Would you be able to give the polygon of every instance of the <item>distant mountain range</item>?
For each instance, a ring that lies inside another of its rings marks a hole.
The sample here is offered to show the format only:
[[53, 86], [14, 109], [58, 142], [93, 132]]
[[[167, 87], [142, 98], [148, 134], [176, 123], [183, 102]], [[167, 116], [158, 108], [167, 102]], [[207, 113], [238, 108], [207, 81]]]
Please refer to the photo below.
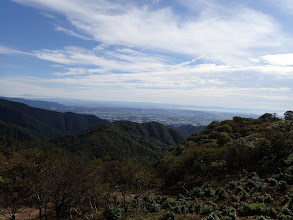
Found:
[[49, 110], [61, 112], [65, 112], [70, 110], [70, 107], [65, 105], [60, 104], [55, 102], [46, 101], [36, 100], [30, 100], [21, 98], [17, 98], [3, 97], [0, 96], [0, 99], [2, 99], [14, 102], [22, 103], [27, 105], [31, 107], [39, 108]]

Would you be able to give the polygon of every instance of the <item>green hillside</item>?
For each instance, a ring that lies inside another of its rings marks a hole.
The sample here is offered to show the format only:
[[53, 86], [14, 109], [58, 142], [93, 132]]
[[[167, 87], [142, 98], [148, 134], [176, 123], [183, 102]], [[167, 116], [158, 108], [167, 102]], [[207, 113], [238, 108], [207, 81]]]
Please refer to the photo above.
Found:
[[231, 120], [213, 122], [202, 131], [194, 133], [186, 138], [180, 133], [155, 122], [141, 124], [127, 121], [119, 121], [93, 127], [77, 134], [68, 135], [43, 142], [26, 142], [0, 137], [0, 207], [1, 213], [11, 219], [23, 219], [24, 210], [34, 210], [34, 219], [89, 219], [123, 220], [138, 219], [167, 220], [199, 219], [206, 220], [273, 220], [293, 220], [293, 122], [292, 118], [285, 120], [279, 119], [270, 114], [255, 119], [236, 117]]
[[290, 134], [292, 126], [292, 121], [287, 121], [279, 119], [274, 119], [266, 120], [235, 117], [233, 119], [220, 122], [214, 122], [207, 126], [205, 130], [194, 133], [181, 144], [176, 146], [172, 150], [160, 163], [162, 169], [162, 173], [169, 183], [181, 181], [187, 178], [194, 178], [203, 175], [214, 175], [218, 173], [230, 170], [255, 169], [272, 166], [279, 162], [291, 153], [292, 149], [293, 140]]
[[189, 124], [185, 124], [187, 125], [174, 126], [176, 125], [170, 125], [169, 127], [181, 132], [186, 135], [190, 136], [192, 133], [197, 132], [204, 130], [206, 126], [196, 126]]
[[12, 123], [19, 126], [32, 130], [42, 136], [46, 138], [52, 138], [72, 133], [77, 133], [83, 130], [102, 123], [107, 123], [107, 121], [92, 115], [83, 115], [69, 112], [65, 113], [61, 113], [47, 110], [30, 107], [24, 104], [1, 99], [0, 100], [0, 120], [7, 123]]
[[110, 156], [114, 158], [122, 158], [135, 159], [138, 161], [149, 164], [160, 158], [164, 152], [168, 150], [171, 146], [175, 145], [183, 141], [185, 137], [182, 133], [176, 131], [156, 122], [145, 123], [141, 124], [127, 121], [118, 121], [105, 125], [96, 127], [76, 135], [69, 135], [52, 140], [52, 143], [57, 146], [64, 148], [79, 155], [89, 158], [101, 158], [106, 156]]
[[23, 128], [19, 126], [13, 124], [9, 124], [2, 121], [0, 121], [0, 137], [6, 137], [13, 138], [17, 140], [24, 141], [34, 141], [42, 139], [42, 137], [35, 132], [29, 129]]

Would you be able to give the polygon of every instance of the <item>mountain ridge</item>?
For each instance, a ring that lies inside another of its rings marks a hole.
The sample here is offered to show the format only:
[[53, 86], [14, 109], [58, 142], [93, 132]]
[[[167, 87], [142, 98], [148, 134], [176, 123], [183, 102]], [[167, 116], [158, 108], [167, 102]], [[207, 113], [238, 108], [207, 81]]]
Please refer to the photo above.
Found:
[[36, 132], [45, 138], [52, 138], [72, 133], [77, 133], [83, 130], [93, 126], [97, 124], [106, 123], [110, 123], [107, 121], [99, 118], [93, 115], [84, 115], [70, 112], [62, 113], [43, 109], [31, 107], [25, 104], [10, 101], [2, 99], [0, 99], [0, 120], [6, 123], [11, 123], [25, 128], [30, 129]]

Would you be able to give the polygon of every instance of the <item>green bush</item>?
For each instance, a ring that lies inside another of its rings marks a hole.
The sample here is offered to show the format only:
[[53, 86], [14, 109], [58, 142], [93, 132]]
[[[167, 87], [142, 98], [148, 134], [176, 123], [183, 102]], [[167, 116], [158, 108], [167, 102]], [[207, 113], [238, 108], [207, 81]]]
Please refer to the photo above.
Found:
[[262, 215], [264, 215], [274, 217], [276, 216], [276, 211], [272, 208], [268, 207], [263, 203], [250, 203], [252, 204], [243, 203], [238, 207], [238, 211], [239, 215], [244, 216]]
[[209, 201], [205, 204], [203, 204], [200, 214], [208, 215], [217, 210], [218, 210], [218, 208], [217, 204], [214, 203], [210, 201]]
[[204, 196], [209, 197], [210, 197], [214, 196], [216, 192], [215, 191], [211, 186], [208, 185], [204, 187], [203, 190]]
[[226, 188], [227, 190], [231, 190], [235, 189], [238, 185], [237, 182], [233, 181], [229, 181], [227, 187]]
[[163, 207], [161, 208], [168, 209], [172, 208], [175, 204], [175, 200], [171, 198], [167, 198], [162, 204], [161, 206]]
[[244, 189], [244, 191], [241, 195], [241, 201], [245, 201], [250, 198], [249, 192], [248, 194]]
[[283, 191], [287, 190], [288, 186], [286, 181], [279, 181], [277, 185], [278, 189], [278, 190]]
[[248, 179], [259, 179], [259, 177], [257, 173], [256, 172], [252, 172], [248, 174]]
[[262, 183], [260, 182], [258, 178], [254, 177], [252, 178], [247, 180], [247, 182], [246, 186], [248, 190], [259, 191], [261, 191], [263, 187]]
[[270, 176], [267, 180], [267, 182], [268, 182], [270, 186], [276, 186], [278, 182], [277, 180], [271, 177]]
[[287, 183], [292, 184], [293, 182], [293, 166], [288, 167], [285, 171], [285, 172], [280, 175], [282, 179], [286, 181]]
[[204, 220], [220, 220], [220, 219], [215, 212], [210, 213], [212, 214], [208, 214], [210, 215], [204, 218], [201, 219]]
[[268, 194], [266, 193], [263, 195], [259, 195], [253, 198], [255, 202], [260, 203], [264, 203], [269, 204], [267, 203], [271, 203], [275, 200]]
[[175, 213], [171, 211], [167, 211], [167, 213], [166, 211], [161, 219], [162, 220], [175, 220], [176, 218]]
[[253, 219], [256, 220], [273, 220], [273, 219], [267, 216], [257, 216]]
[[150, 204], [149, 208], [149, 212], [153, 213], [154, 212], [159, 212], [160, 210], [160, 205], [158, 204]]
[[293, 216], [281, 214], [281, 215], [278, 216], [278, 220], [293, 220]]
[[217, 192], [219, 199], [223, 200], [228, 198], [229, 196], [229, 195], [226, 191], [225, 189], [221, 188], [217, 190]]
[[293, 214], [292, 210], [291, 210], [286, 206], [282, 208], [282, 213], [285, 215], [293, 216]]
[[201, 213], [203, 208], [203, 205], [200, 203], [194, 202], [190, 204], [189, 207], [189, 213]]
[[199, 198], [203, 196], [204, 194], [204, 193], [200, 187], [195, 187], [190, 191], [189, 196], [193, 197], [196, 196], [194, 197]]
[[235, 208], [231, 207], [227, 207], [223, 209], [222, 214], [221, 220], [238, 220], [238, 217], [237, 217]]
[[181, 214], [185, 214], [189, 213], [189, 206], [190, 206], [187, 201], [186, 201], [183, 199], [178, 199], [180, 200], [176, 200], [172, 206], [171, 209], [173, 212]]
[[167, 200], [167, 197], [163, 197], [159, 196], [154, 199], [155, 203], [160, 204], [160, 205], [165, 201]]
[[240, 197], [239, 197], [235, 195], [231, 195], [231, 201], [234, 202], [240, 202]]
[[108, 209], [107, 209], [103, 212], [103, 216], [104, 216], [106, 220], [117, 220], [121, 219], [121, 210], [113, 207]]
[[240, 185], [236, 187], [236, 193], [243, 193], [241, 192], [245, 191], [241, 185]]

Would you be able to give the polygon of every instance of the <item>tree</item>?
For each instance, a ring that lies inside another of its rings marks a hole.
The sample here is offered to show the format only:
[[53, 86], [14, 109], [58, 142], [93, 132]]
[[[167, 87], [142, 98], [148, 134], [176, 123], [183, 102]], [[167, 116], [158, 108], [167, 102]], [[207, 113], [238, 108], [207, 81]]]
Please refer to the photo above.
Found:
[[293, 120], [293, 111], [289, 110], [291, 111], [286, 111], [284, 114], [284, 119], [287, 120]]
[[[78, 214], [81, 213], [81, 209], [84, 203], [87, 198], [87, 195], [92, 186], [89, 174], [90, 173], [86, 166], [83, 164], [70, 158], [56, 158], [50, 170], [50, 174], [48, 176], [47, 186], [46, 186], [49, 193], [50, 201], [54, 206], [57, 220], [61, 218], [62, 216], [66, 216], [66, 212], [71, 208], [75, 208]], [[80, 210], [77, 209], [80, 208]]]
[[263, 115], [259, 117], [259, 119], [264, 120], [269, 120], [275, 118], [275, 115], [274, 115], [270, 113], [267, 113], [263, 114]]
[[128, 209], [126, 199], [128, 194], [135, 193], [137, 197], [142, 196], [148, 189], [157, 184], [156, 179], [151, 169], [149, 169], [139, 164], [127, 161], [120, 161], [114, 160], [112, 161], [108, 161], [104, 163], [104, 170], [103, 174], [105, 181], [109, 183], [114, 189], [119, 191], [123, 199], [122, 204], [126, 214]]
[[4, 157], [6, 156], [0, 154], [0, 171], [1, 175], [0, 190], [0, 207], [5, 208], [8, 210], [10, 216], [9, 219], [14, 220], [16, 219], [15, 215], [18, 210], [29, 203], [29, 185], [27, 179], [27, 163], [24, 159], [20, 154], [13, 153], [10, 158]]

